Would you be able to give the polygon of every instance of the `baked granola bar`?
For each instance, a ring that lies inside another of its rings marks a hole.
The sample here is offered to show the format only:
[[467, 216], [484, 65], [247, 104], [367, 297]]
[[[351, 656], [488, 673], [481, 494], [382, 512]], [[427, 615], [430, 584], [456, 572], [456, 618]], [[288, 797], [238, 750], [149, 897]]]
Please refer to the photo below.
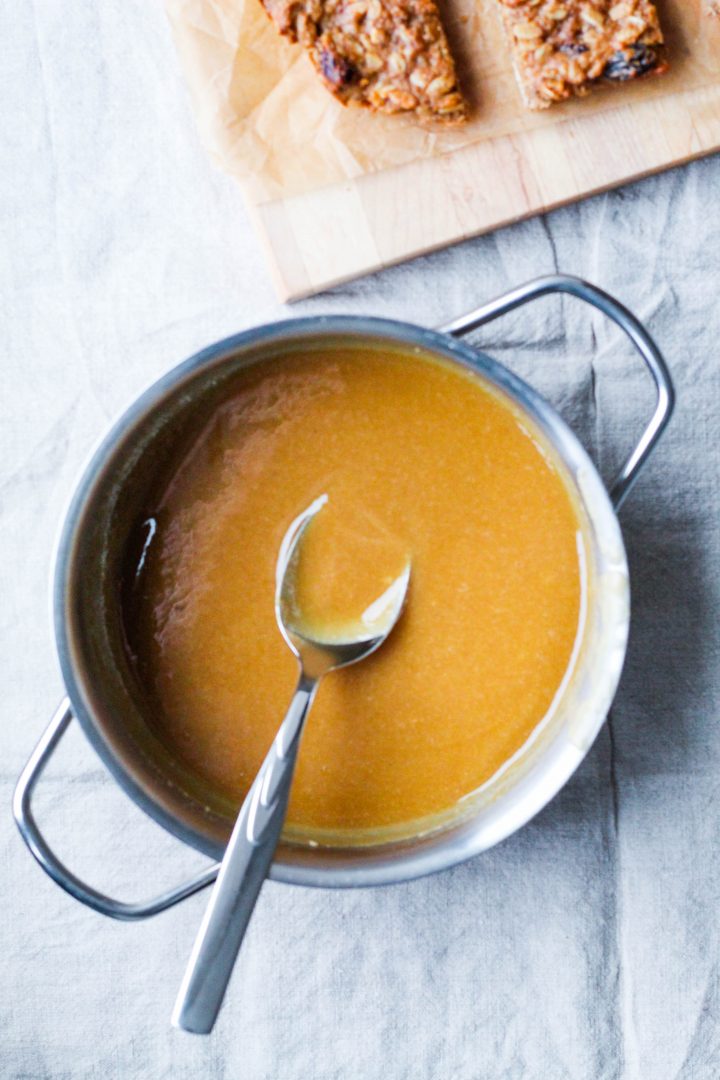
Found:
[[541, 109], [568, 98], [587, 94], [595, 81], [623, 82], [640, 76], [663, 73], [668, 67], [664, 56], [663, 37], [655, 5], [649, 0], [499, 0], [503, 21], [510, 41], [516, 75], [525, 104], [532, 109]]
[[327, 88], [343, 103], [363, 106], [382, 113], [414, 113], [420, 120], [435, 119], [447, 124], [458, 124], [466, 119], [466, 105], [458, 85], [454, 63], [434, 0], [261, 0], [280, 33], [304, 46]]

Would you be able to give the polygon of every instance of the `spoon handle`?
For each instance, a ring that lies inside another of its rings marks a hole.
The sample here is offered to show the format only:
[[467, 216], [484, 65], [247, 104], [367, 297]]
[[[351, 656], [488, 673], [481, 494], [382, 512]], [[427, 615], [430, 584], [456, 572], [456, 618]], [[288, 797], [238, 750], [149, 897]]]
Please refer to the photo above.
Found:
[[317, 690], [318, 681], [302, 674], [285, 718], [243, 804], [228, 844], [212, 894], [195, 942], [173, 1010], [172, 1023], [177, 1028], [196, 1033], [210, 1033], [218, 1015], [239, 949], [261, 888], [271, 865], [284, 822], [300, 738], [305, 720]]

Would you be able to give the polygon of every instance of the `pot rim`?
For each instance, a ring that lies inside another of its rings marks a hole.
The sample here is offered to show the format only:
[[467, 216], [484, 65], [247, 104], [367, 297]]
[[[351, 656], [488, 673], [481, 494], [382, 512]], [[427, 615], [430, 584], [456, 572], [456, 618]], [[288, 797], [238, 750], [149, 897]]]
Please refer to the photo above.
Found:
[[[122, 412], [93, 449], [72, 492], [55, 547], [52, 576], [53, 622], [60, 667], [73, 712], [105, 766], [132, 800], [170, 834], [207, 855], [219, 857], [223, 849], [168, 811], [145, 785], [141, 784], [117, 757], [85, 700], [73, 659], [66, 596], [78, 526], [92, 497], [95, 484], [122, 438], [201, 372], [213, 372], [245, 350], [251, 358], [253, 346], [292, 344], [317, 337], [386, 341], [426, 351], [480, 375], [512, 400], [546, 436], [566, 470], [577, 481], [581, 472], [592, 489], [592, 507], [577, 487], [589, 520], [611, 534], [625, 578], [625, 592], [627, 597], [627, 559], [618, 520], [609, 495], [587, 451], [556, 410], [526, 382], [492, 358], [444, 332], [390, 319], [369, 316], [335, 315], [294, 318], [264, 325], [229, 336], [200, 350], [152, 381]], [[597, 665], [597, 692], [578, 738], [556, 737], [545, 748], [537, 778], [534, 769], [517, 802], [489, 828], [477, 833], [466, 827], [455, 836], [453, 824], [406, 845], [400, 842], [373, 847], [333, 849], [333, 865], [320, 868], [302, 860], [305, 848], [282, 844], [268, 876], [275, 881], [321, 887], [345, 887], [400, 883], [451, 867], [500, 842], [534, 817], [561, 789], [585, 757], [604, 722], [620, 678], [629, 628], [629, 603], [626, 598], [622, 615], [611, 629], [616, 661]]]

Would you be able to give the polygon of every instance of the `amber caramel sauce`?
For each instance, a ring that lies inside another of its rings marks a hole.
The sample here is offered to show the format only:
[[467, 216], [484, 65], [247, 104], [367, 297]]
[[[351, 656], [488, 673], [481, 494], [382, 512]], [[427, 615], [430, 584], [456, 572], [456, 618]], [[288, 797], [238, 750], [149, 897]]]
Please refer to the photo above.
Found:
[[442, 814], [489, 779], [522, 747], [549, 711], [574, 654], [583, 587], [579, 551], [582, 530], [571, 495], [548, 448], [501, 396], [472, 373], [413, 352], [329, 347], [266, 361], [241, 373], [221, 406], [194, 433], [148, 513], [144, 549], [125, 616], [127, 634], [154, 729], [171, 752], [214, 790], [237, 803], [243, 798], [284, 715], [297, 679], [297, 663], [278, 631], [273, 607], [276, 557], [289, 523], [323, 493], [329, 497], [302, 543], [300, 601], [317, 622], [356, 616], [388, 586], [410, 556], [413, 571], [406, 608], [391, 636], [376, 655], [324, 678], [304, 735], [289, 809], [288, 826], [304, 835], [394, 827]]

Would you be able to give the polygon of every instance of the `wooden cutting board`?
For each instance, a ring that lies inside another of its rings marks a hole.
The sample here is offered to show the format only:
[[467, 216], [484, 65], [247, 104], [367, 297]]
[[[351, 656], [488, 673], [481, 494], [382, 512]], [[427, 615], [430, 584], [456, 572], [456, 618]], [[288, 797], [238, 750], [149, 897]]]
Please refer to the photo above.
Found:
[[455, 152], [306, 193], [250, 206], [267, 255], [280, 299], [296, 300], [353, 278], [688, 161], [720, 149], [720, 88], [718, 84], [635, 101], [528, 131], [494, 138]]
[[411, 121], [342, 108], [325, 93], [302, 49], [280, 38], [257, 0], [165, 0], [194, 98], [199, 128], [217, 162], [242, 181], [281, 299], [292, 300], [315, 293], [344, 281], [720, 149], [720, 18], [708, 17], [708, 0], [656, 0], [667, 40], [670, 72], [658, 78], [639, 79], [535, 114], [523, 109], [497, 14], [497, 0], [440, 0], [473, 114], [467, 126], [446, 137], [426, 131]]
[[495, 0], [439, 0], [472, 114], [468, 125], [448, 133], [431, 132], [405, 118], [374, 116], [360, 109], [344, 109], [325, 92], [302, 48], [279, 37], [258, 0], [165, 0], [194, 99], [199, 128], [216, 161], [244, 185], [281, 299], [298, 299], [358, 276], [720, 149], [720, 18], [708, 17], [709, 0], [656, 0], [666, 38], [670, 71], [661, 77], [639, 79], [534, 113], [522, 108]]

